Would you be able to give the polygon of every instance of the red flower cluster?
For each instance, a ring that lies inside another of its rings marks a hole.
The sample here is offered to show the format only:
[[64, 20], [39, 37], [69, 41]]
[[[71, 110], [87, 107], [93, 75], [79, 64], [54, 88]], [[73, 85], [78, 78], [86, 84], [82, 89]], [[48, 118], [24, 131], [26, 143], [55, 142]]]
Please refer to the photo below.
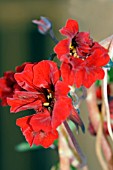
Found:
[[83, 129], [85, 127], [84, 126], [77, 112], [74, 108], [72, 104], [72, 100], [68, 95], [69, 90], [70, 90], [67, 84], [59, 80], [60, 78], [60, 72], [57, 67], [56, 63], [53, 62], [48, 60], [46, 60], [38, 63], [32, 64], [26, 64], [26, 65], [23, 71], [19, 73], [16, 73], [14, 76], [18, 84], [23, 90], [19, 91], [15, 91], [15, 92], [12, 98], [8, 98], [7, 101], [8, 103], [11, 107], [11, 112], [17, 112], [28, 109], [33, 109], [37, 112], [36, 113], [32, 115], [17, 119], [17, 120], [16, 124], [21, 127], [22, 132], [29, 143], [31, 146], [32, 144], [41, 145], [45, 147], [45, 148], [50, 146], [53, 142], [54, 140], [58, 138], [58, 133], [56, 129], [60, 124], [68, 118], [72, 119], [75, 123], [80, 125]]
[[57, 55], [61, 62], [62, 60], [61, 71], [62, 77], [64, 81], [71, 85], [75, 84], [78, 89], [80, 86], [84, 86], [88, 88], [98, 79], [103, 79], [104, 75], [104, 71], [101, 67], [105, 65], [109, 62], [110, 58], [109, 59], [108, 51], [105, 49], [99, 44], [91, 39], [88, 32], [79, 32], [79, 27], [77, 21], [70, 19], [69, 19], [66, 24], [60, 31], [63, 35], [67, 36], [67, 39], [62, 40], [55, 46], [54, 50]]
[[[79, 32], [78, 24], [75, 20], [69, 19], [66, 24], [60, 31], [63, 35], [67, 36], [67, 39], [61, 41], [55, 46], [54, 50], [57, 55], [58, 59], [62, 62], [60, 70], [58, 68], [56, 63], [52, 61], [48, 60], [42, 61], [38, 63], [24, 63], [23, 65], [16, 68], [16, 73], [12, 72], [6, 72], [2, 78], [0, 78], [0, 97], [2, 101], [2, 105], [10, 105], [11, 107], [10, 111], [15, 113], [24, 110], [30, 109], [34, 109], [35, 113], [28, 116], [17, 119], [16, 124], [20, 127], [22, 132], [29, 144], [41, 145], [46, 148], [50, 146], [58, 137], [58, 133], [57, 129], [62, 123], [68, 119], [74, 122], [77, 127], [80, 126], [84, 132], [84, 126], [82, 121], [79, 116], [74, 102], [76, 97], [71, 95], [70, 86], [74, 85], [78, 88], [81, 86], [89, 87], [98, 79], [102, 79], [104, 76], [104, 72], [101, 67], [105, 65], [109, 62], [109, 58], [108, 51], [96, 42], [91, 39], [88, 32]], [[37, 25], [39, 32], [43, 34], [50, 33], [55, 42], [57, 42], [52, 30], [52, 26], [50, 21], [46, 17], [41, 17], [41, 19], [32, 21]]]

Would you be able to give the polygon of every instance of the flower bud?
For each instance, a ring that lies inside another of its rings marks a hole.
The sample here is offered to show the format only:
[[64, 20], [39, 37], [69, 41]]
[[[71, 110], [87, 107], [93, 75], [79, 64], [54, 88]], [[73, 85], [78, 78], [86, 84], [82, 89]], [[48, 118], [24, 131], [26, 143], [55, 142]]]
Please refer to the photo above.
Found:
[[38, 31], [42, 34], [47, 34], [48, 32], [49, 31], [50, 31], [52, 27], [52, 22], [51, 24], [50, 20], [45, 17], [41, 16], [40, 19], [41, 20], [33, 20], [32, 22], [35, 24], [37, 24]]

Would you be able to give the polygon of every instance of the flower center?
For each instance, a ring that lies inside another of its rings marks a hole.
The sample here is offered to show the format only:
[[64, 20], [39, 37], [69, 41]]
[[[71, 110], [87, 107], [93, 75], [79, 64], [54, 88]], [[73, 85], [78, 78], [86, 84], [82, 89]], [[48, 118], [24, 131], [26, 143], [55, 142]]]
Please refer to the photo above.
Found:
[[78, 56], [76, 51], [76, 47], [71, 43], [69, 47], [70, 49], [70, 55], [71, 55], [76, 58], [79, 58], [79, 56]]
[[74, 37], [71, 42], [69, 47], [70, 51], [70, 55], [74, 57], [75, 58], [79, 58], [83, 60], [84, 60], [90, 55], [90, 51], [92, 44], [91, 43], [89, 44], [86, 42], [82, 42], [80, 41], [79, 43], [77, 39], [76, 41], [76, 37]]
[[80, 58], [79, 57], [77, 53], [76, 48], [78, 45], [76, 41], [75, 40], [75, 36], [72, 40], [72, 41], [69, 47], [70, 49], [70, 55], [71, 55], [76, 58]]
[[55, 98], [54, 97], [54, 92], [52, 90], [48, 89], [47, 89], [45, 93], [46, 100], [47, 101], [43, 103], [44, 108], [45, 107], [50, 111], [52, 111], [53, 110]]

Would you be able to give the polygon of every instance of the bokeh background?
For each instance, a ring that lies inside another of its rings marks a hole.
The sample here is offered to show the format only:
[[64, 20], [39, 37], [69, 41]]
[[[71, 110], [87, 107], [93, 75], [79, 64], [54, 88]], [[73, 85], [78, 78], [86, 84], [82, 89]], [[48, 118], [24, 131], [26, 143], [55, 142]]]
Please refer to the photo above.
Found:
[[[99, 41], [107, 37], [113, 33], [113, 0], [0, 0], [0, 76], [2, 76], [4, 71], [9, 70], [14, 70], [16, 65], [20, 65], [26, 61], [39, 61], [43, 59], [47, 59], [53, 50], [54, 44], [50, 38], [51, 37], [41, 35], [37, 32], [36, 27], [32, 22], [33, 19], [39, 19], [40, 16], [45, 16], [49, 18], [53, 23], [54, 30], [58, 39], [62, 38], [58, 31], [65, 23], [68, 18], [76, 19], [79, 23], [81, 31], [89, 31], [91, 35], [95, 40]], [[9, 114], [9, 107], [4, 108], [0, 108], [0, 170], [49, 170], [52, 165], [58, 160], [57, 155], [55, 152], [48, 149], [46, 150], [36, 150], [25, 152], [18, 152], [15, 150], [15, 146], [24, 141], [25, 141], [19, 129], [15, 124], [16, 119], [25, 113]], [[81, 107], [81, 116], [85, 124], [86, 128], [86, 132], [84, 135], [80, 130], [80, 134], [77, 137], [79, 143], [88, 160], [89, 170], [102, 170], [98, 162], [95, 152], [95, 138], [89, 135], [87, 131], [88, 121], [88, 114], [85, 102], [84, 100]]]

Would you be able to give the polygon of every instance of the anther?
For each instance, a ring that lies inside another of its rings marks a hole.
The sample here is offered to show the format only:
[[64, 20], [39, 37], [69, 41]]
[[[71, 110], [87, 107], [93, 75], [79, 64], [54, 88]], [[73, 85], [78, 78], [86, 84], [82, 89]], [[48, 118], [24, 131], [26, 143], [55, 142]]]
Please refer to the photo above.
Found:
[[50, 103], [47, 102], [43, 103], [43, 106], [49, 106], [49, 104]]

